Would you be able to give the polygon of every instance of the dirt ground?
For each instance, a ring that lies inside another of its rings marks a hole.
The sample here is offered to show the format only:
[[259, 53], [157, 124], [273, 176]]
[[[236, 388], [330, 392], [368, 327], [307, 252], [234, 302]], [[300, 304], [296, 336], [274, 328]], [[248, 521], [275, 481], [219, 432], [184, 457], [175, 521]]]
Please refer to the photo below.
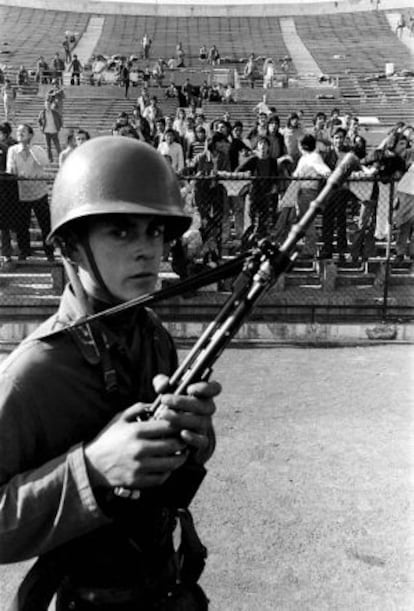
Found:
[[[202, 538], [210, 552], [202, 583], [211, 601], [211, 611], [412, 611], [414, 607], [414, 529], [412, 517], [413, 482], [414, 382], [414, 346], [387, 345], [349, 348], [259, 348], [227, 350], [216, 365], [214, 377], [222, 382], [224, 390], [219, 400], [216, 421], [218, 448], [209, 465], [209, 473], [192, 507]], [[24, 565], [0, 566], [0, 611], [4, 611]]]

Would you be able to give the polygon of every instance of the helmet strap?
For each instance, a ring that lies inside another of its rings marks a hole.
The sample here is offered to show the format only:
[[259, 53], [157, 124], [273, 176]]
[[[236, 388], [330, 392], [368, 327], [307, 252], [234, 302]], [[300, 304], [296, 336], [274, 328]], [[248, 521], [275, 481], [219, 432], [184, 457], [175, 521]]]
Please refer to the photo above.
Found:
[[87, 294], [82, 284], [76, 271], [73, 263], [67, 258], [62, 254], [62, 260], [65, 270], [67, 276], [75, 296], [81, 308], [82, 316], [87, 316], [93, 313], [90, 306], [88, 299]]
[[115, 304], [119, 303], [119, 300], [112, 295], [104, 281], [96, 263], [95, 258], [91, 249], [88, 236], [86, 234], [81, 240], [81, 245], [83, 248], [86, 256], [93, 275], [97, 283], [103, 292], [104, 299], [110, 303]]

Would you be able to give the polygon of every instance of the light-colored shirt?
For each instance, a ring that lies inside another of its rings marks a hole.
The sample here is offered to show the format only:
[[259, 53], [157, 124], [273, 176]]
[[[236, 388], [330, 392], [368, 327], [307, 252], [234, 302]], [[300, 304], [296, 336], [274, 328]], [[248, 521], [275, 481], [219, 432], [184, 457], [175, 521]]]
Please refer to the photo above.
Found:
[[[7, 157], [7, 172], [15, 175], [20, 178], [43, 178], [45, 174], [44, 170], [48, 163], [48, 157], [46, 152], [40, 145], [31, 145], [25, 153], [22, 144], [19, 143], [8, 148]], [[18, 181], [19, 199], [23, 201], [33, 201], [41, 198], [48, 193], [47, 183], [39, 180], [35, 181], [26, 181]]]
[[[304, 152], [299, 159], [297, 166], [293, 174], [293, 177], [298, 178], [315, 178], [313, 179], [327, 178], [331, 173], [330, 168], [326, 165], [321, 156], [316, 150], [312, 152]], [[313, 180], [307, 181], [300, 181], [300, 189], [319, 189], [320, 185], [319, 181]]]
[[181, 171], [184, 167], [184, 158], [182, 146], [176, 142], [169, 144], [163, 140], [158, 147], [158, 151], [163, 155], [169, 155], [171, 158], [171, 164], [173, 169], [177, 172]]
[[45, 126], [44, 131], [45, 133], [54, 134], [58, 132], [55, 122], [53, 114], [51, 110], [46, 110], [45, 113]]

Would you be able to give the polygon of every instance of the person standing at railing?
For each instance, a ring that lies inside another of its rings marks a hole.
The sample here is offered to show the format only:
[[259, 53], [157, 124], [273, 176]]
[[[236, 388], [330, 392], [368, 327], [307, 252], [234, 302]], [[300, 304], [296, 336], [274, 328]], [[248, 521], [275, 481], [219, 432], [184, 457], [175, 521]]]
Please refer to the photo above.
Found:
[[7, 166], [7, 154], [9, 146], [8, 141], [9, 132], [6, 124], [0, 124], [0, 218], [1, 240], [1, 254], [7, 266], [11, 264], [12, 258], [11, 230], [15, 230], [17, 223], [17, 219], [19, 200], [16, 180], [6, 172]]
[[403, 262], [406, 254], [410, 257], [411, 261], [414, 261], [414, 165], [413, 163], [401, 179], [397, 187], [397, 201], [394, 213], [394, 222], [397, 229], [396, 246], [396, 263]]
[[45, 150], [40, 145], [31, 145], [34, 134], [33, 128], [28, 124], [20, 124], [16, 131], [17, 144], [10, 147], [7, 154], [7, 172], [23, 179], [33, 178], [38, 180], [22, 180], [18, 182], [19, 196], [18, 226], [16, 231], [19, 250], [19, 260], [25, 260], [31, 253], [30, 236], [29, 229], [32, 209], [35, 214], [41, 230], [44, 250], [48, 260], [54, 261], [53, 247], [46, 243], [46, 239], [50, 231], [50, 214], [48, 202], [48, 184], [43, 180], [39, 180], [45, 176], [45, 169], [48, 164], [48, 158]]
[[208, 144], [206, 151], [196, 156], [188, 166], [189, 173], [196, 176], [194, 191], [195, 201], [200, 214], [202, 224], [201, 231], [204, 242], [212, 238], [219, 255], [221, 254], [222, 238], [222, 223], [226, 224], [229, 220], [222, 218], [229, 213], [227, 195], [223, 185], [218, 181], [218, 176], [221, 171], [230, 172], [230, 162], [228, 153], [229, 143], [225, 135], [215, 131]]
[[[326, 165], [321, 156], [316, 149], [316, 140], [314, 136], [310, 134], [306, 134], [299, 142], [299, 146], [301, 154], [296, 168], [293, 173], [293, 177], [307, 180], [300, 180], [298, 184], [297, 197], [297, 209], [298, 217], [301, 218], [307, 211], [311, 202], [317, 197], [324, 183], [331, 173], [331, 169]], [[314, 221], [307, 230], [300, 256], [307, 259], [316, 257], [317, 251], [317, 233]]]
[[251, 224], [255, 229], [255, 232], [258, 237], [263, 237], [268, 236], [276, 224], [278, 203], [278, 191], [277, 187], [278, 167], [277, 160], [270, 157], [270, 142], [266, 136], [261, 136], [258, 140], [254, 151], [254, 155], [250, 157], [242, 163], [236, 168], [236, 172], [248, 172], [253, 179], [251, 185], [249, 193], [249, 213]]
[[[322, 234], [323, 244], [322, 251], [320, 255], [320, 259], [332, 259], [334, 248], [334, 235], [336, 230], [336, 236], [337, 248], [339, 256], [339, 265], [344, 265], [346, 262], [346, 253], [348, 249], [347, 234], [347, 206], [350, 201], [355, 201], [355, 195], [349, 189], [342, 186], [340, 189], [336, 190], [330, 199], [329, 203], [324, 210], [322, 218]], [[335, 132], [331, 148], [324, 154], [323, 158], [327, 166], [332, 170], [334, 170], [349, 150], [345, 143], [346, 131], [343, 127], [338, 127]]]

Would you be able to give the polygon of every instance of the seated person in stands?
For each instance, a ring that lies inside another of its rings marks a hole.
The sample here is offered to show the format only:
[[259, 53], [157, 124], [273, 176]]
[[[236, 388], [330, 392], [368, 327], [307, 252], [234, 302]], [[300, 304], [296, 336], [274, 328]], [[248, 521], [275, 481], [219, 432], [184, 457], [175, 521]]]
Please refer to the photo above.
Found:
[[16, 81], [18, 86], [24, 86], [29, 84], [29, 74], [27, 70], [24, 66], [25, 65], [21, 65], [17, 74]]
[[212, 66], [220, 64], [220, 54], [217, 47], [213, 44], [209, 51], [208, 56], [208, 60], [209, 62]]
[[223, 102], [228, 103], [234, 103], [236, 102], [235, 98], [235, 94], [231, 84], [227, 84], [226, 89], [225, 87], [223, 98]]
[[167, 98], [177, 98], [178, 96], [178, 90], [176, 86], [173, 81], [171, 81], [166, 89], [166, 90], [165, 94]]
[[125, 126], [129, 124], [129, 118], [128, 114], [124, 111], [123, 111], [118, 114], [118, 115], [114, 124], [112, 128], [112, 133], [120, 128], [120, 127]]
[[185, 106], [190, 106], [191, 103], [193, 99], [193, 86], [191, 83], [189, 78], [186, 78], [184, 83], [182, 87], [182, 92], [184, 96], [185, 102]]
[[220, 102], [222, 101], [220, 88], [219, 84], [216, 83], [212, 85], [212, 86], [209, 93], [209, 101], [212, 102]]
[[165, 64], [164, 60], [160, 57], [155, 63], [152, 69], [152, 76], [157, 86], [162, 87], [163, 80], [165, 76], [165, 72], [164, 70]]
[[201, 63], [203, 64], [206, 62], [208, 55], [208, 50], [206, 46], [207, 45], [202, 45], [199, 50], [199, 58]]
[[210, 88], [210, 87], [205, 79], [200, 87], [200, 96], [201, 100], [209, 100]]
[[252, 110], [259, 115], [259, 114], [263, 114], [270, 115], [272, 111], [268, 105], [267, 100], [267, 95], [266, 93], [262, 95], [262, 100], [255, 105]]

